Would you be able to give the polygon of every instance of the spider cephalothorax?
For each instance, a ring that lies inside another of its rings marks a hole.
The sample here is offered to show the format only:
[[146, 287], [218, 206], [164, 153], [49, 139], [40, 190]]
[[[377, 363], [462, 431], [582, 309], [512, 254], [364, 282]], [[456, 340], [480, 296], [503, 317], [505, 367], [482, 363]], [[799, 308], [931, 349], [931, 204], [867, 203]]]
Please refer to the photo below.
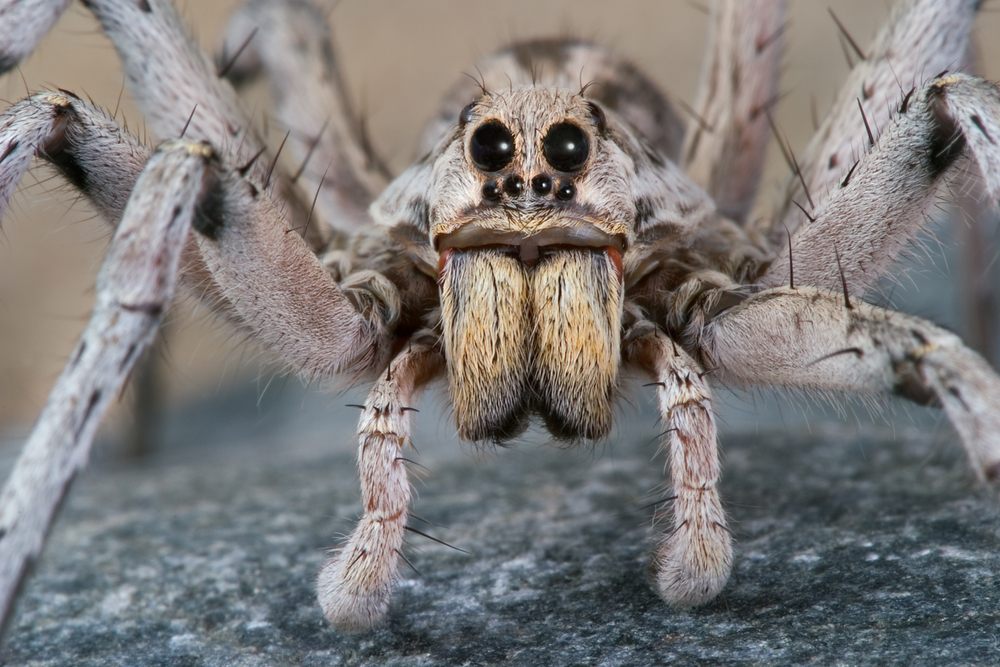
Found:
[[[522, 431], [530, 411], [539, 413], [553, 434], [561, 438], [603, 438], [610, 432], [618, 379], [621, 325], [626, 284], [635, 284], [652, 265], [645, 261], [654, 249], [683, 244], [713, 212], [710, 202], [694, 185], [681, 180], [675, 167], [617, 113], [575, 91], [535, 83], [482, 94], [462, 110], [442, 141], [397, 182], [404, 195], [393, 186], [373, 207], [401, 237], [426, 239], [413, 250], [414, 261], [436, 270], [440, 286], [441, 319], [451, 392], [460, 436], [470, 440], [504, 440]], [[392, 204], [423, 197], [426, 216], [401, 224]], [[595, 61], [611, 60], [608, 53], [589, 46], [584, 52]], [[520, 47], [530, 54], [545, 45], [536, 43]], [[637, 185], [645, 185], [655, 196], [645, 195]], [[416, 182], [422, 192], [410, 192]]]
[[439, 256], [442, 320], [452, 398], [461, 437], [476, 440], [517, 434], [529, 410], [538, 410], [554, 433], [571, 437], [604, 437], [610, 429], [618, 365], [622, 300], [621, 258], [629, 240], [630, 201], [624, 176], [615, 166], [621, 160], [608, 137], [603, 113], [597, 106], [565, 92], [541, 88], [527, 88], [486, 96], [466, 109], [460, 125], [434, 166], [441, 185], [430, 207], [430, 239]]
[[[715, 597], [728, 580], [734, 552], [717, 487], [719, 467], [710, 382], [897, 395], [946, 410], [980, 479], [1000, 476], [1000, 378], [955, 336], [923, 320], [868, 304], [861, 298], [920, 229], [941, 185], [965, 158], [977, 161], [992, 200], [1000, 190], [1000, 92], [987, 81], [960, 74], [925, 77], [964, 62], [976, 0], [904, 0], [851, 77], [813, 142], [796, 161], [782, 206], [766, 220], [749, 219], [777, 92], [785, 9], [783, 0], [720, 0], [713, 11], [711, 47], [693, 120], [685, 126], [661, 93], [633, 66], [601, 48], [570, 40], [522, 43], [478, 63], [479, 81], [456, 85], [424, 135], [420, 159], [392, 182], [366, 144], [346, 96], [322, 16], [305, 0], [252, 0], [234, 17], [220, 69], [234, 82], [269, 74], [277, 111], [302, 162], [293, 176], [262, 156], [267, 150], [229, 84], [192, 42], [169, 0], [88, 0], [122, 57], [130, 85], [158, 134], [172, 138], [152, 151], [125, 133], [107, 114], [69, 93], [39, 93], [8, 108], [0, 119], [0, 202], [5, 204], [34, 155], [46, 159], [118, 229], [98, 284], [98, 306], [0, 500], [0, 609], [6, 609], [71, 477], [86, 456], [97, 422], [169, 306], [177, 276], [234, 325], [305, 377], [373, 382], [359, 422], [363, 517], [318, 576], [319, 602], [330, 621], [341, 628], [362, 629], [382, 619], [389, 605], [409, 510], [410, 490], [402, 449], [409, 445], [411, 401], [421, 386], [447, 377], [459, 435], [465, 440], [506, 442], [537, 415], [556, 438], [572, 441], [607, 437], [624, 372], [646, 373], [656, 388], [668, 457], [670, 524], [652, 559], [659, 595], [678, 607], [700, 604]], [[0, 63], [16, 63], [66, 1], [23, 3], [25, 31], [0, 24]]]

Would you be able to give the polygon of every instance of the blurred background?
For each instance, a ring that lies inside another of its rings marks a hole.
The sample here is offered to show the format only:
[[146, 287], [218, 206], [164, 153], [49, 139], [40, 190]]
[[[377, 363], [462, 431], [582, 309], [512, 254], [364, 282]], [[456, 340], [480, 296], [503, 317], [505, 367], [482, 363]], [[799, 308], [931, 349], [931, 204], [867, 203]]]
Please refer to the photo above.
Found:
[[[407, 165], [422, 128], [444, 91], [479, 57], [515, 39], [557, 34], [585, 37], [618, 49], [636, 62], [676, 100], [693, 103], [707, 20], [703, 0], [618, 0], [613, 3], [581, 0], [488, 2], [484, 0], [343, 0], [330, 3], [338, 50], [356, 106], [364, 112], [376, 148], [397, 173]], [[109, 230], [43, 166], [29, 173], [3, 220], [0, 235], [0, 448], [8, 451], [24, 438], [88, 317], [93, 300], [93, 282], [109, 238]], [[289, 422], [307, 422], [329, 411], [330, 428], [352, 430], [356, 413], [338, 407], [352, 400], [301, 389], [297, 379], [283, 377], [254, 346], [234, 339], [231, 331], [187, 299], [171, 310], [167, 344], [159, 349], [159, 428], [153, 439], [167, 441], [183, 438], [182, 423], [215, 419], [231, 432], [259, 433]], [[864, 0], [792, 0], [782, 87], [785, 96], [777, 107], [776, 122], [794, 149], [801, 153], [812, 131], [812, 105], [824, 113], [849, 68], [831, 9], [864, 49], [888, 13], [887, 3]], [[114, 50], [85, 8], [75, 2], [33, 56], [0, 81], [0, 96], [6, 105], [40, 89], [59, 87], [84, 95], [124, 117], [133, 131], [142, 134], [143, 121], [126, 90]], [[961, 261], [948, 225], [942, 225], [929, 247], [936, 261], [923, 263], [901, 285], [890, 290], [894, 305], [962, 331], [962, 298], [952, 283]], [[206, 49], [214, 51], [226, 19], [239, 0], [181, 1], [181, 9]], [[745, 428], [797, 419], [798, 409], [757, 414], [757, 399], [725, 398], [724, 428]], [[769, 215], [788, 169], [773, 145], [757, 211]], [[130, 430], [134, 415], [127, 395], [108, 419], [105, 441]], [[985, 76], [1000, 78], [1000, 42], [980, 38]], [[981, 37], [999, 34], [1000, 16], [987, 2], [977, 27]], [[448, 417], [429, 418], [444, 439], [455, 439]], [[646, 397], [633, 401], [648, 413]], [[260, 87], [250, 93], [263, 105]]]

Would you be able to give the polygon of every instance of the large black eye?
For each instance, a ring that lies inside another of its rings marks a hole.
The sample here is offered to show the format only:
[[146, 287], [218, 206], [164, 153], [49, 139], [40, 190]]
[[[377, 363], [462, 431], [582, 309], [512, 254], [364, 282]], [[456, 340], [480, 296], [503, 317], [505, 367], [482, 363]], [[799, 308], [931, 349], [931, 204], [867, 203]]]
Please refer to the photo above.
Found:
[[543, 152], [546, 159], [553, 168], [563, 172], [572, 172], [581, 169], [587, 161], [589, 153], [589, 143], [586, 133], [577, 125], [567, 122], [554, 124], [543, 139]]
[[473, 134], [470, 143], [470, 153], [473, 163], [480, 169], [487, 172], [496, 172], [508, 165], [514, 158], [514, 139], [508, 128], [498, 121], [490, 121], [477, 128]]

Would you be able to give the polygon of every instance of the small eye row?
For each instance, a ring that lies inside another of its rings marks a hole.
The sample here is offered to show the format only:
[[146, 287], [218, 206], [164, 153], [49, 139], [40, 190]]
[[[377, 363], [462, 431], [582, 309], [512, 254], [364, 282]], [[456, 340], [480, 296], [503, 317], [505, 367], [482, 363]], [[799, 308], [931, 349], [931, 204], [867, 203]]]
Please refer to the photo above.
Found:
[[[524, 181], [520, 176], [515, 174], [504, 179], [502, 183], [497, 180], [489, 180], [482, 186], [482, 194], [485, 200], [492, 202], [499, 201], [503, 193], [513, 198], [519, 198], [524, 192]], [[530, 183], [532, 191], [539, 196], [547, 196], [553, 192], [554, 183], [552, 178], [545, 174], [540, 174], [533, 177]], [[576, 195], [576, 187], [570, 179], [562, 179], [555, 187], [555, 198], [561, 201], [568, 201]]]
[[[590, 149], [589, 142], [586, 132], [576, 124], [569, 122], [560, 122], [551, 126], [542, 141], [542, 153], [546, 160], [555, 170], [566, 173], [578, 171], [584, 167], [589, 157]], [[476, 167], [485, 172], [497, 172], [509, 165], [514, 159], [515, 150], [513, 133], [503, 124], [495, 119], [481, 125], [474, 131], [470, 141], [469, 150], [471, 158]]]

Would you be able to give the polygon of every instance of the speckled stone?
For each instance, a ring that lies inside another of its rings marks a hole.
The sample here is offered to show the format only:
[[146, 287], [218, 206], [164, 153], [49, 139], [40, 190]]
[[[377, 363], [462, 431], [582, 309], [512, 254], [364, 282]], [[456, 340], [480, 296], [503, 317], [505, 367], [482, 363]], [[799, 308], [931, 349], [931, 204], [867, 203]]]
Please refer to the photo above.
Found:
[[729, 435], [725, 440], [725, 475], [722, 488], [740, 548], [731, 581], [717, 601], [693, 611], [676, 612], [659, 601], [647, 583], [653, 509], [662, 474], [654, 432], [634, 432], [598, 451], [566, 451], [528, 445], [476, 457], [450, 441], [417, 458], [428, 466], [417, 486], [414, 527], [469, 553], [411, 534], [406, 556], [414, 569], [404, 568], [387, 621], [374, 631], [345, 635], [328, 627], [315, 601], [312, 583], [329, 547], [359, 513], [358, 484], [350, 447], [286, 456], [253, 448], [136, 468], [100, 464], [79, 479], [35, 575], [28, 583], [0, 655], [2, 664], [31, 666], [484, 665], [988, 665], [1000, 663], [1000, 505], [993, 490], [976, 484], [950, 432], [861, 430], [837, 428]]

